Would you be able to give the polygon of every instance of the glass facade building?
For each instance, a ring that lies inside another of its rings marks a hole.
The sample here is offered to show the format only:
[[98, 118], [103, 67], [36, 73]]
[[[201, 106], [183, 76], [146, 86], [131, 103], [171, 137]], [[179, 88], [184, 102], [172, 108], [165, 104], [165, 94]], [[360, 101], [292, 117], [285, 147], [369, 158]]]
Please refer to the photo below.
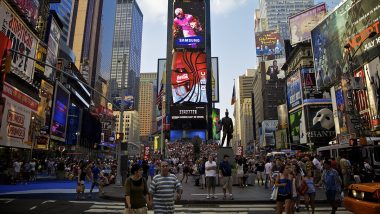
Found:
[[283, 39], [289, 39], [290, 35], [289, 34], [289, 30], [288, 17], [300, 12], [314, 5], [314, 0], [260, 0], [260, 7], [261, 17], [267, 20], [268, 29], [264, 30], [278, 30], [280, 33]]
[[50, 3], [50, 10], [55, 10], [59, 17], [63, 25], [61, 37], [62, 40], [66, 45], [67, 43], [69, 35], [70, 21], [70, 19], [72, 11], [72, 5], [73, 1], [71, 0], [61, 0], [61, 2], [59, 3]]
[[[140, 73], [141, 55], [142, 39], [143, 19], [143, 15], [136, 1], [134, 0], [117, 0], [115, 21], [113, 42], [110, 80], [111, 88], [110, 98], [113, 99], [117, 97], [124, 99], [126, 97], [134, 99], [134, 103], [138, 104], [139, 91], [138, 82]], [[132, 108], [137, 110], [137, 105]]]

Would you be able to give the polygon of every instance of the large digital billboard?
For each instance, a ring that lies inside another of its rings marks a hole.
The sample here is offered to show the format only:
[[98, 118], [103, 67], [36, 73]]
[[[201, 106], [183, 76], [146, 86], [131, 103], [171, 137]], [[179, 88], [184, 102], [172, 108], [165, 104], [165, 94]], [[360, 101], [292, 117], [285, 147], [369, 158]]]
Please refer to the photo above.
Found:
[[53, 100], [54, 86], [44, 80], [41, 80], [40, 93], [39, 92], [40, 101], [38, 107], [37, 115], [41, 118], [44, 126], [45, 130], [49, 130], [51, 119], [51, 112]]
[[204, 1], [193, 1], [185, 2], [176, 0], [173, 6], [174, 11], [173, 26], [173, 48], [176, 49], [180, 48], [191, 49], [205, 49], [205, 5]]
[[173, 120], [180, 120], [178, 119], [191, 120], [201, 119], [205, 120], [206, 118], [206, 113], [207, 111], [205, 106], [171, 106], [171, 111], [170, 109], [172, 121]]
[[212, 80], [211, 78], [212, 90], [212, 102], [219, 102], [219, 70], [218, 57], [212, 57], [211, 60]]
[[63, 142], [65, 142], [66, 129], [68, 112], [69, 109], [70, 93], [61, 83], [57, 82], [56, 83], [54, 97], [54, 101], [52, 118], [50, 134], [52, 139]]
[[[36, 51], [36, 47], [38, 42], [38, 38], [34, 34], [20, 18], [3, 2], [5, 1], [0, 1], [0, 26], [1, 30], [8, 38], [12, 40], [12, 45], [11, 49], [19, 52], [31, 58], [35, 58]], [[34, 71], [34, 61], [27, 58], [18, 54], [12, 53], [12, 65], [11, 72], [14, 73], [24, 79], [28, 82], [32, 82], [33, 75]]]
[[[351, 86], [356, 85], [361, 85], [361, 89], [354, 90], [354, 98], [355, 108], [358, 112], [360, 116], [360, 123], [358, 123], [359, 128], [361, 129], [370, 130], [370, 120], [371, 116], [370, 115], [370, 109], [368, 95], [367, 90], [364, 89], [364, 83], [366, 82], [365, 77], [364, 70], [362, 67], [360, 68], [354, 72], [354, 81], [351, 81]], [[354, 82], [359, 82], [359, 84], [354, 84]]]
[[170, 130], [170, 141], [173, 141], [180, 140], [184, 138], [193, 139], [194, 137], [198, 137], [202, 140], [205, 141], [206, 139], [206, 134], [205, 130]]
[[[379, 18], [380, 14], [380, 2], [371, 0], [362, 0], [359, 2], [352, 0], [347, 0], [314, 28], [311, 33], [312, 39], [312, 46], [314, 58], [314, 65], [316, 73], [316, 82], [318, 88], [327, 88], [332, 85], [335, 81], [340, 79], [343, 73], [349, 70], [349, 65], [348, 60], [352, 57], [353, 69], [360, 67], [365, 60], [372, 59], [379, 55], [378, 48], [380, 44], [380, 32], [379, 28], [380, 22]], [[371, 32], [377, 33], [374, 37], [368, 38]], [[349, 57], [349, 52], [351, 56], [355, 53], [356, 55]], [[349, 47], [349, 51], [345, 47]]]
[[380, 57], [377, 57], [363, 67], [365, 68], [364, 69], [366, 78], [367, 89], [371, 116], [370, 122], [371, 121], [371, 131], [380, 130]]
[[280, 79], [284, 79], [285, 77], [285, 71], [281, 69], [282, 67], [285, 63], [286, 59], [284, 58], [280, 58], [278, 59], [265, 61], [266, 76], [266, 80], [269, 81], [277, 81]]
[[[157, 76], [157, 94], [159, 94], [162, 86], [163, 88], [166, 83], [166, 68], [167, 60], [165, 59], [158, 59]], [[163, 90], [165, 90], [164, 88]]]
[[303, 98], [304, 100], [309, 99], [316, 99], [315, 95], [316, 91], [315, 74], [314, 69], [312, 68], [308, 68], [304, 67], [302, 68], [301, 69], [302, 84]]
[[[49, 20], [50, 28], [48, 32], [49, 33], [48, 42], [47, 41], [48, 47], [46, 59], [46, 63], [54, 67], [56, 67], [58, 54], [59, 48], [59, 42], [61, 35], [61, 31], [54, 17], [55, 16], [50, 15]], [[50, 78], [52, 78], [53, 72], [53, 68], [46, 66], [45, 69], [45, 75]]]
[[290, 40], [290, 41], [292, 45], [293, 45], [300, 42], [311, 39], [311, 30], [317, 25], [319, 21], [323, 19], [326, 14], [326, 7], [325, 3], [322, 3], [311, 8], [303, 11], [293, 16], [289, 17]]
[[270, 56], [274, 57], [276, 55], [280, 55], [284, 54], [284, 44], [283, 40], [280, 35], [280, 33], [275, 30], [270, 30], [272, 31], [255, 32], [256, 50], [256, 56]]
[[288, 112], [286, 104], [281, 104], [283, 105], [279, 105], [277, 106], [278, 120], [278, 129], [286, 129], [288, 126]]
[[220, 119], [220, 109], [214, 108], [212, 110], [212, 132], [213, 140], [220, 140], [220, 132], [221, 128]]
[[23, 15], [26, 19], [33, 27], [36, 26], [38, 19], [39, 11], [39, 7], [40, 5], [39, 0], [9, 0], [9, 1], [14, 3], [14, 5], [16, 5], [22, 13]]
[[287, 97], [288, 109], [290, 110], [302, 104], [301, 85], [300, 71], [297, 71], [288, 77], [287, 82]]
[[206, 54], [202, 52], [176, 52], [173, 54], [172, 67], [171, 83], [172, 89], [173, 103], [183, 103], [187, 102], [194, 103], [207, 103], [207, 71]]
[[308, 122], [307, 136], [308, 140], [315, 145], [328, 145], [329, 141], [336, 137], [334, 119], [333, 115], [332, 106], [331, 104], [329, 105], [308, 105], [306, 109], [307, 111], [307, 124]]

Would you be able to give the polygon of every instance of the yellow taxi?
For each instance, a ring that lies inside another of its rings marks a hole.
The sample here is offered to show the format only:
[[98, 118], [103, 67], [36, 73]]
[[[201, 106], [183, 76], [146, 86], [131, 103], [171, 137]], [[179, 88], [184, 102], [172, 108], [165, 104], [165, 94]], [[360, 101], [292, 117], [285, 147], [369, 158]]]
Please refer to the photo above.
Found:
[[352, 184], [349, 186], [348, 195], [344, 198], [343, 202], [346, 209], [356, 214], [380, 214], [380, 183], [363, 183], [361, 184]]

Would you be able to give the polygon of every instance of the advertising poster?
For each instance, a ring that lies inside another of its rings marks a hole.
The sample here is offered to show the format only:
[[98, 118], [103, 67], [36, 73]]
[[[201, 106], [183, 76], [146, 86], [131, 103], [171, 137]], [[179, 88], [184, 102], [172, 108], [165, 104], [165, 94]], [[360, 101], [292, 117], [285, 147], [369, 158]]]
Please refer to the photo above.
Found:
[[44, 80], [41, 80], [40, 93], [39, 92], [40, 101], [38, 107], [37, 115], [42, 119], [42, 122], [45, 130], [49, 130], [51, 119], [51, 114], [52, 104], [53, 100], [54, 86], [50, 84]]
[[219, 102], [219, 70], [218, 57], [212, 57], [211, 60], [211, 65], [212, 75], [211, 79], [212, 89], [212, 102], [216, 103]]
[[207, 140], [206, 139], [206, 134], [205, 130], [170, 130], [170, 141], [174, 141], [183, 139], [184, 138], [192, 139], [196, 137], [198, 137], [203, 141]]
[[162, 86], [163, 88], [166, 82], [166, 66], [167, 60], [165, 59], [158, 59], [157, 76], [157, 96], [160, 92]]
[[285, 77], [285, 71], [281, 69], [282, 67], [285, 63], [285, 58], [280, 58], [278, 59], [265, 61], [266, 75], [266, 80], [269, 81], [276, 81], [280, 79], [284, 79]]
[[278, 124], [278, 120], [263, 120], [261, 126], [262, 124], [262, 136], [261, 134], [262, 142], [263, 142], [262, 146], [275, 146], [275, 138], [274, 134], [277, 128]]
[[286, 104], [281, 104], [283, 105], [279, 105], [277, 106], [278, 118], [278, 129], [286, 129], [288, 126], [288, 112]]
[[[46, 62], [47, 51], [47, 47], [44, 43], [40, 42], [39, 42], [36, 49], [36, 55], [35, 55], [37, 60], [40, 61], [44, 63]], [[36, 61], [34, 65], [35, 67], [35, 71], [42, 73], [46, 72], [45, 71], [45, 65]]]
[[289, 17], [290, 41], [293, 46], [297, 43], [307, 40], [311, 39], [311, 31], [319, 22], [321, 20], [325, 17], [326, 13], [326, 7], [325, 3], [323, 3], [309, 9], [305, 10], [300, 13], [293, 16]]
[[[352, 0], [347, 0], [314, 28], [311, 33], [312, 39], [312, 46], [314, 58], [314, 64], [316, 75], [317, 88], [325, 88], [341, 78], [343, 72], [348, 72], [348, 64], [349, 55], [356, 55], [352, 56], [353, 65], [353, 70], [362, 65], [365, 60], [375, 58], [378, 54], [378, 48], [380, 45], [380, 33], [379, 28], [380, 22], [379, 18], [380, 14], [380, 2], [371, 0], [362, 0], [359, 2]], [[378, 32], [374, 37], [368, 38], [370, 32]], [[344, 47], [346, 44], [349, 48], [349, 51]]]
[[212, 132], [213, 140], [215, 140], [219, 141], [220, 139], [221, 128], [220, 119], [220, 109], [214, 108], [212, 110]]
[[287, 149], [287, 136], [286, 129], [281, 129], [283, 130], [276, 130], [275, 134], [276, 136], [276, 149]]
[[[357, 110], [360, 116], [360, 123], [356, 126], [362, 126], [360, 127], [356, 127], [357, 129], [361, 129], [370, 130], [370, 120], [371, 122], [370, 110], [368, 101], [368, 97], [367, 90], [364, 89], [364, 83], [366, 82], [365, 77], [364, 68], [360, 68], [354, 72], [354, 77], [357, 77], [352, 81], [351, 82], [351, 86], [355, 85], [359, 85], [363, 89], [356, 90], [354, 90], [355, 109]], [[357, 84], [353, 83], [356, 82]]]
[[[67, 130], [66, 139], [66, 145], [76, 145], [77, 143], [78, 138], [77, 133], [79, 130], [80, 118], [80, 114], [81, 110], [76, 106], [74, 105], [70, 105], [69, 109], [68, 120]], [[104, 133], [102, 133], [103, 139], [101, 142], [104, 142]]]
[[301, 69], [302, 81], [303, 99], [315, 99], [316, 85], [315, 80], [315, 76], [314, 69], [312, 68], [305, 68], [305, 67]]
[[[17, 15], [10, 9], [6, 5], [3, 0], [0, 3], [0, 26], [1, 30], [8, 38], [12, 40], [12, 45], [11, 49], [15, 50], [31, 58], [35, 58], [36, 48], [38, 42], [37, 38], [29, 29]], [[28, 82], [32, 82], [33, 75], [34, 69], [34, 61], [22, 56], [12, 53], [12, 63], [11, 72], [12, 72], [24, 79]]]
[[261, 56], [266, 56], [273, 57], [277, 55], [281, 55], [284, 54], [284, 44], [283, 40], [280, 35], [276, 30], [272, 30], [270, 31], [256, 32], [255, 34], [256, 48], [256, 56], [260, 57]]
[[176, 49], [180, 48], [191, 49], [205, 49], [205, 5], [204, 1], [191, 1], [187, 2], [179, 1], [175, 1], [173, 7], [174, 11], [173, 26], [173, 42], [174, 40], [173, 48]]
[[371, 130], [373, 131], [380, 130], [380, 57], [377, 57], [367, 64], [364, 65], [365, 76], [367, 88], [369, 104], [371, 116]]
[[[58, 54], [59, 50], [59, 43], [61, 32], [61, 31], [55, 19], [51, 16], [49, 36], [48, 45], [48, 49], [47, 54], [46, 63], [53, 66], [54, 67], [56, 67]], [[53, 72], [53, 68], [46, 66], [45, 69], [45, 75], [50, 78], [52, 78]]]
[[332, 105], [309, 105], [306, 107], [308, 122], [307, 137], [310, 142], [320, 146], [324, 145], [328, 145], [329, 141], [336, 137], [334, 120], [332, 108]]
[[290, 127], [292, 142], [294, 144], [303, 144], [307, 143], [306, 132], [306, 125], [305, 121], [304, 112], [302, 109], [299, 109], [299, 110], [292, 112], [289, 117]]
[[172, 121], [173, 120], [177, 120], [181, 119], [188, 120], [197, 120], [201, 119], [204, 120], [206, 119], [206, 115], [207, 109], [206, 111], [206, 106], [171, 106], [170, 112]]
[[13, 2], [21, 11], [24, 15], [28, 21], [33, 27], [36, 26], [38, 19], [39, 11], [39, 7], [40, 5], [38, 0], [10, 0], [10, 2]]
[[296, 72], [289, 76], [287, 80], [287, 97], [288, 109], [290, 110], [302, 104], [301, 87], [301, 82], [300, 73], [301, 72], [297, 71]]
[[207, 71], [206, 54], [202, 52], [176, 52], [173, 54], [172, 67], [171, 83], [172, 89], [173, 103], [182, 103], [186, 102], [197, 103], [207, 103]]
[[70, 93], [61, 83], [57, 82], [56, 82], [54, 98], [54, 101], [52, 117], [51, 128], [50, 132], [51, 138], [58, 141], [65, 142], [66, 129], [70, 97]]
[[4, 83], [3, 90], [2, 98], [0, 104], [0, 111], [1, 127], [0, 134], [0, 145], [4, 146], [20, 148], [31, 148], [31, 141], [29, 141], [28, 136], [29, 131], [30, 127], [31, 117], [32, 112], [36, 112], [38, 107], [38, 102], [32, 98], [7, 83]]
[[[342, 87], [340, 85], [335, 88], [335, 94], [336, 106], [337, 110], [336, 112], [337, 124], [336, 129], [339, 129], [339, 133], [342, 134], [347, 134], [348, 132], [347, 124], [346, 109], [344, 96]], [[334, 113], [334, 117], [335, 119], [335, 115]]]

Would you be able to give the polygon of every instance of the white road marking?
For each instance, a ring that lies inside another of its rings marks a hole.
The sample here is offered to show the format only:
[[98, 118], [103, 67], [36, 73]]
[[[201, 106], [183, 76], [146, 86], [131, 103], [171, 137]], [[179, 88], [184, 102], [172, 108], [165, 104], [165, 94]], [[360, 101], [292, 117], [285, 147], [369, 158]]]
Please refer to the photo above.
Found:
[[43, 202], [40, 204], [51, 203], [55, 203], [57, 201], [55, 200], [48, 200]]
[[[76, 193], [76, 189], [40, 189], [36, 190], [32, 190], [20, 191], [16, 191], [10, 192], [0, 193], [0, 195], [13, 195], [13, 194], [17, 195], [24, 194], [43, 194], [50, 193], [54, 194]], [[94, 189], [93, 192], [94, 193], [98, 192], [98, 189]], [[89, 193], [91, 191], [89, 190], [85, 190], [85, 193]]]
[[36, 206], [34, 206], [29, 209], [31, 210], [33, 210], [38, 207]]

